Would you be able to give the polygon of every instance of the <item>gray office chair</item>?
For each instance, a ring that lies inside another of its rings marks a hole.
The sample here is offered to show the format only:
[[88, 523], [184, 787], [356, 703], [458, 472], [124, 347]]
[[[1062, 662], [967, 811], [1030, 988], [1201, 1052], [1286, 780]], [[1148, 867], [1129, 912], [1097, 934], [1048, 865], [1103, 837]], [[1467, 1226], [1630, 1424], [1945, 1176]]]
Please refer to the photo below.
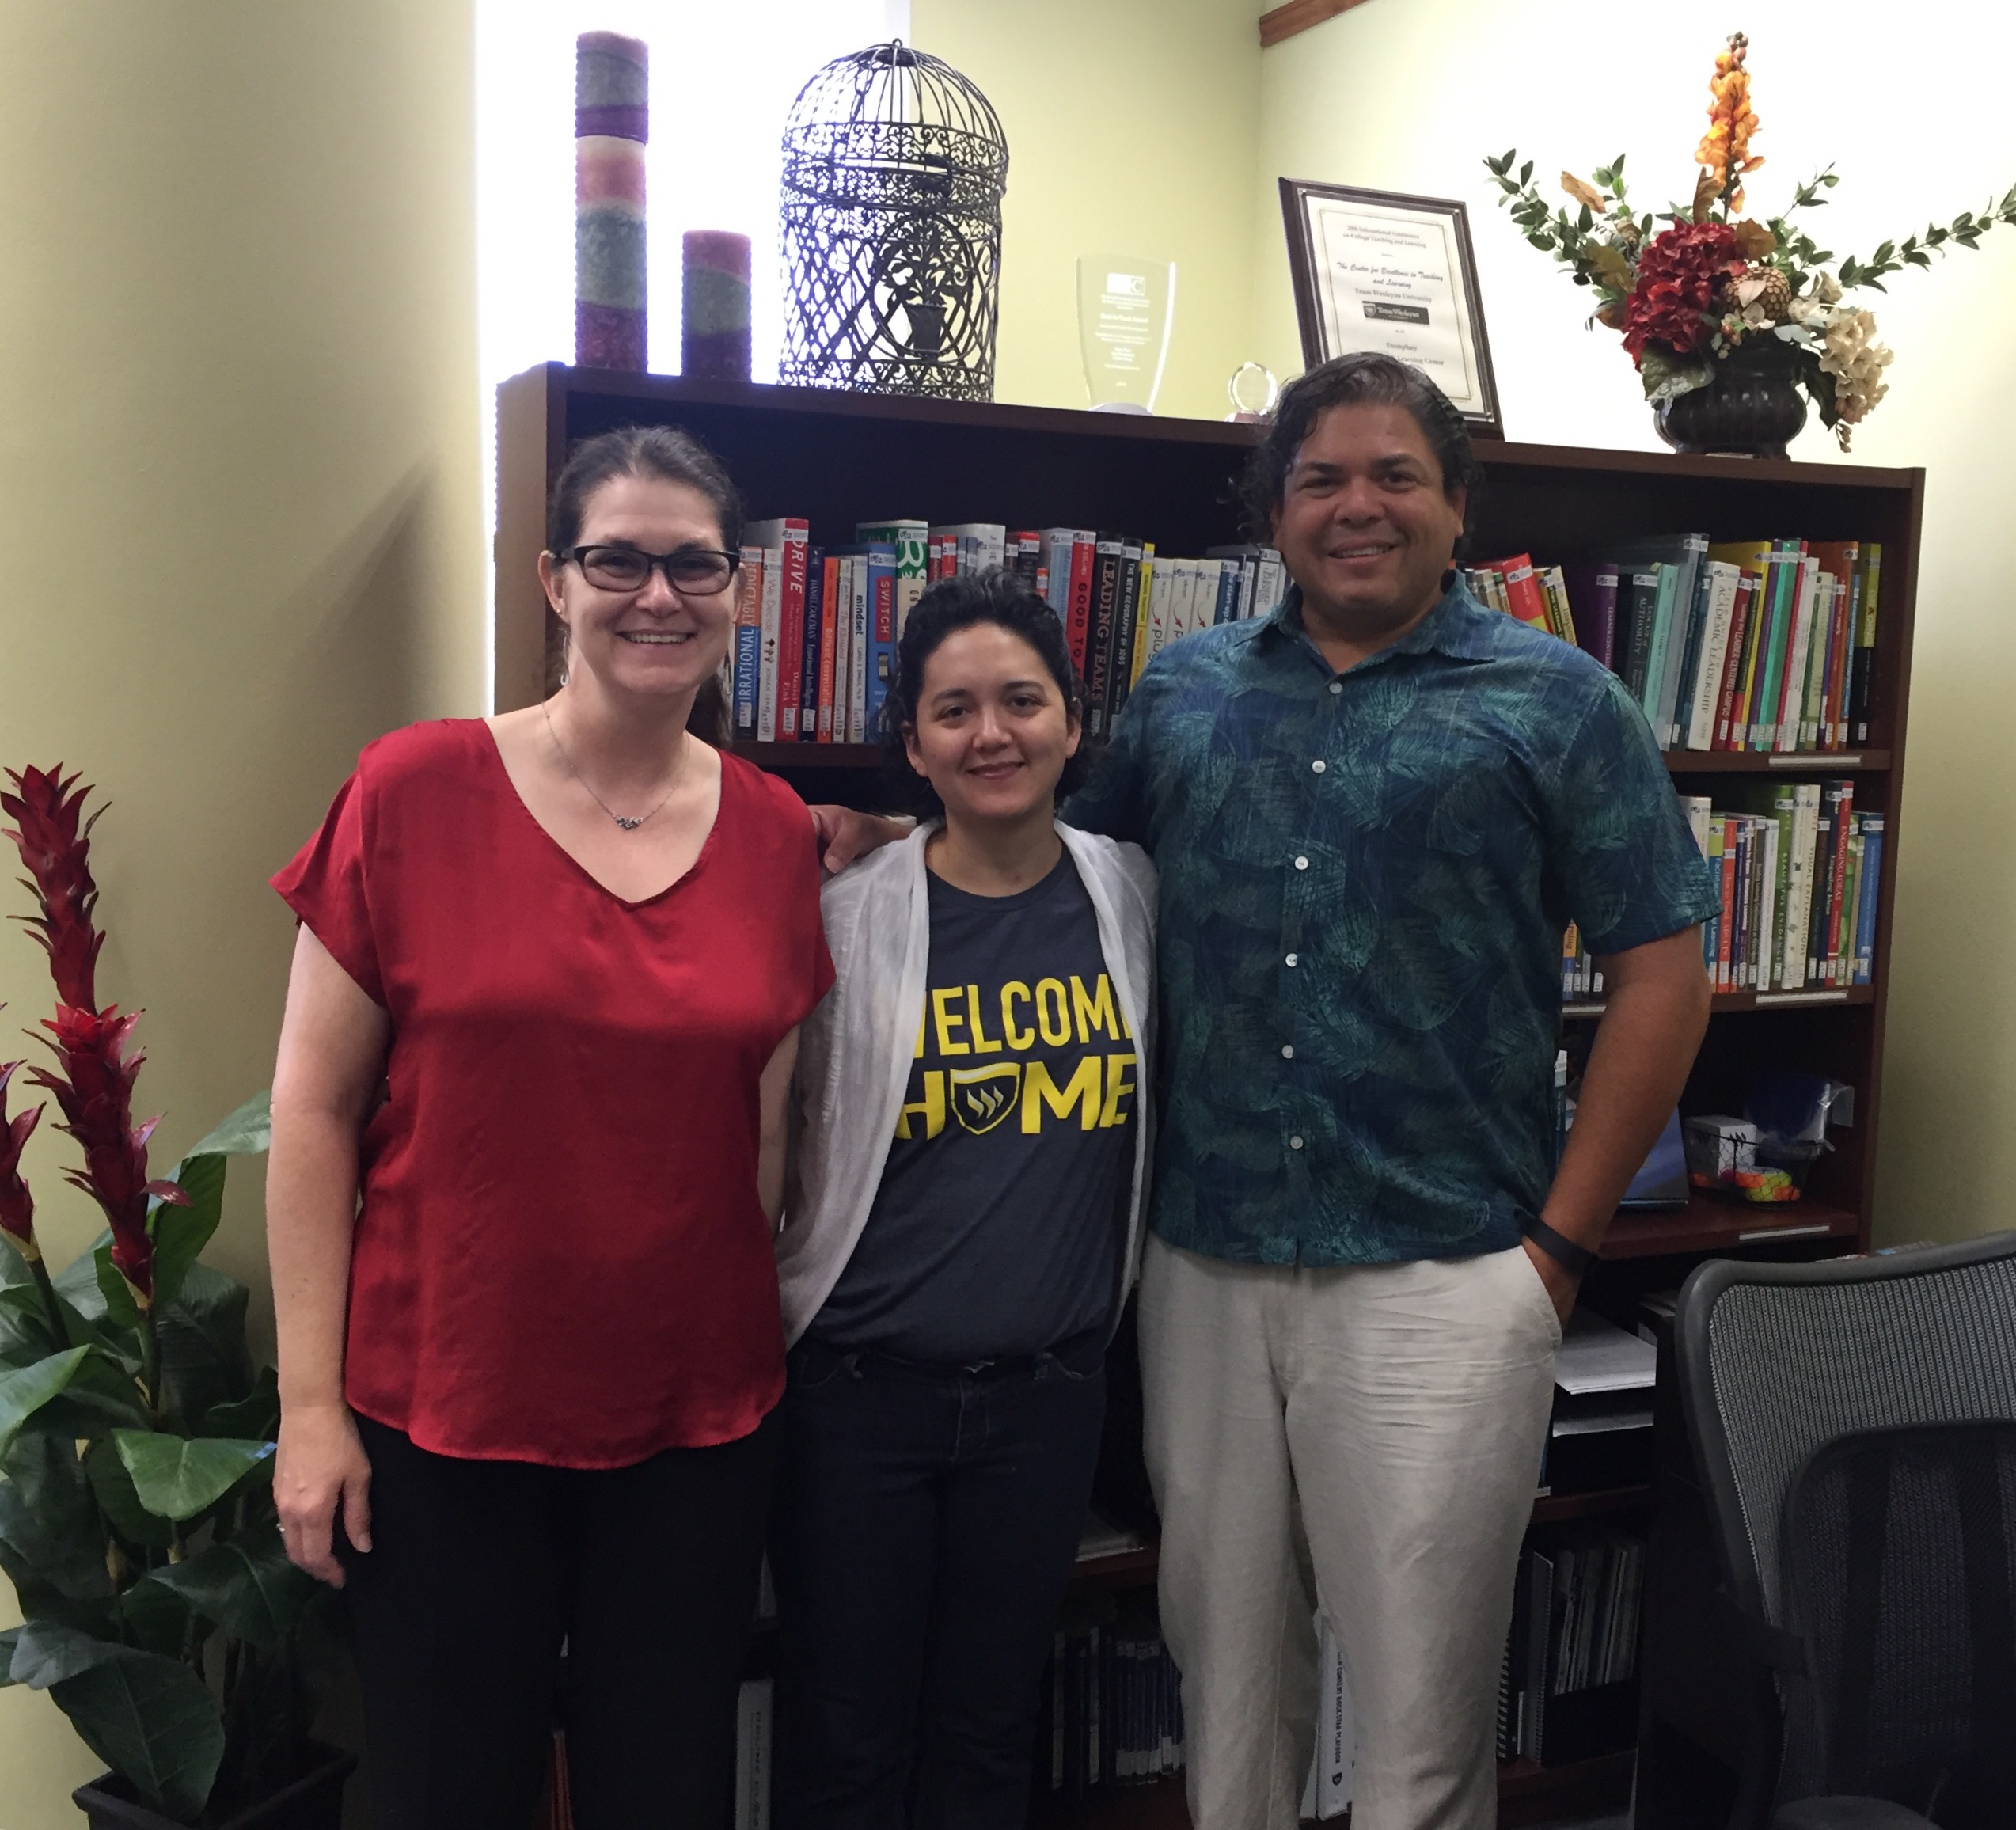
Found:
[[1674, 1334], [1682, 1406], [1711, 1512], [1727, 1593], [1746, 1634], [1753, 1672], [1752, 1731], [1730, 1830], [2010, 1830], [2016, 1820], [2016, 1236], [2008, 1232], [1959, 1245], [1801, 1265], [1712, 1262], [1697, 1268], [1682, 1289]]

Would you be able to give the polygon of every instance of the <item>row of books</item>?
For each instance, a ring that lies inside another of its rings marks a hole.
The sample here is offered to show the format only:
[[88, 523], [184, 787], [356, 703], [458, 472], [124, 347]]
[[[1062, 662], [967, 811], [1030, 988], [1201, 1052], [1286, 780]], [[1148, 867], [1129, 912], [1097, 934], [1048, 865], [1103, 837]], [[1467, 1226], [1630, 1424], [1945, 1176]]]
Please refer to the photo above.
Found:
[[1753, 540], [1711, 544], [1705, 534], [1688, 533], [1609, 544], [1600, 557], [1567, 567], [1537, 568], [1526, 553], [1475, 566], [1467, 575], [1473, 595], [1586, 650], [1621, 676], [1666, 750], [1824, 754], [1867, 742], [1882, 555], [1878, 542]]
[[783, 517], [747, 525], [741, 556], [745, 578], [725, 681], [737, 738], [760, 742], [858, 743], [875, 740], [907, 613], [930, 582], [1000, 566], [1016, 571], [1058, 613], [1086, 693], [1088, 727], [1095, 737], [1108, 730], [1148, 660], [1168, 644], [1202, 627], [1270, 613], [1286, 592], [1289, 579], [1278, 552], [1255, 545], [1213, 548], [1202, 559], [1158, 558], [1154, 544], [1122, 534], [1065, 528], [1011, 532], [1004, 524], [969, 523], [938, 526], [908, 519], [858, 524], [853, 543], [814, 548], [805, 519]]
[[1117, 1610], [1103, 1596], [1068, 1603], [1054, 1641], [1053, 1655], [1042, 1684], [1035, 1761], [1036, 1789], [1063, 1798], [1084, 1798], [1102, 1787], [1145, 1783], [1182, 1770], [1184, 1760], [1184, 1734], [1179, 1679], [1156, 1619], [1151, 1594], [1132, 1593], [1120, 1597]]
[[1722, 910], [1703, 928], [1703, 951], [1718, 990], [1786, 990], [1864, 985], [1872, 982], [1885, 818], [1880, 812], [1856, 810], [1852, 779], [1821, 781], [1767, 781], [1726, 789], [1719, 808], [1707, 796], [1681, 797], [1698, 842], [1721, 879]]
[[1642, 1539], [1617, 1528], [1566, 1527], [1528, 1546], [1521, 1555], [1513, 1622], [1501, 1666], [1497, 1731], [1498, 1758], [1521, 1758], [1547, 1766], [1575, 1761], [1630, 1747], [1636, 1739], [1636, 1667], [1646, 1547]]
[[[1708, 796], [1680, 797], [1701, 852], [1720, 877], [1722, 910], [1703, 928], [1703, 955], [1717, 991], [1775, 991], [1868, 985], [1873, 981], [1885, 816], [1854, 807], [1855, 783], [1847, 780], [1769, 781], [1726, 788], [1721, 808]], [[1573, 922], [1564, 931], [1561, 982], [1564, 1002], [1604, 995], [1604, 978]]]

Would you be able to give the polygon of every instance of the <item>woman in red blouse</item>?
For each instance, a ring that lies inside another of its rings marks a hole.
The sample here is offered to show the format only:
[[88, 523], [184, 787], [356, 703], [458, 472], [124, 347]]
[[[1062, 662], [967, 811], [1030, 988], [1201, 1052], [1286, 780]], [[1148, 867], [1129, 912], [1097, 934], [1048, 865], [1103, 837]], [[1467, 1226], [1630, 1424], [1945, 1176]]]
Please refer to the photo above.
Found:
[[770, 1229], [781, 1195], [783, 1105], [800, 1023], [831, 983], [806, 810], [788, 791], [689, 729], [732, 636], [741, 517], [735, 489], [708, 453], [677, 431], [629, 428], [584, 443], [557, 482], [540, 575], [568, 639], [565, 684], [544, 704], [482, 720], [445, 720], [398, 731], [367, 746], [319, 831], [274, 883], [301, 920], [275, 1074], [268, 1199], [283, 1408], [275, 1484], [290, 1557], [347, 1593], [364, 1698], [374, 1815], [379, 1830], [518, 1830], [537, 1801], [564, 1641], [572, 1809], [582, 1828], [725, 1821], [732, 1778], [733, 1725], [774, 1469], [784, 1350]]

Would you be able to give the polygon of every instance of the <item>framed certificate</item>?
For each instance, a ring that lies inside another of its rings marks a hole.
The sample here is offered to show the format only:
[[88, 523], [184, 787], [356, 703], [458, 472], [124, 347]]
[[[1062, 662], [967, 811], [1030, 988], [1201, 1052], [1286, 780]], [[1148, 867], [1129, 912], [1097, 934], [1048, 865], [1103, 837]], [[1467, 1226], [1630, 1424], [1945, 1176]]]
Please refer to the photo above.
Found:
[[1479, 299], [1465, 206], [1460, 201], [1409, 196], [1285, 179], [1279, 181], [1304, 361], [1310, 368], [1340, 355], [1370, 351], [1389, 355], [1424, 370], [1463, 413], [1474, 435], [1502, 439], [1504, 435]]

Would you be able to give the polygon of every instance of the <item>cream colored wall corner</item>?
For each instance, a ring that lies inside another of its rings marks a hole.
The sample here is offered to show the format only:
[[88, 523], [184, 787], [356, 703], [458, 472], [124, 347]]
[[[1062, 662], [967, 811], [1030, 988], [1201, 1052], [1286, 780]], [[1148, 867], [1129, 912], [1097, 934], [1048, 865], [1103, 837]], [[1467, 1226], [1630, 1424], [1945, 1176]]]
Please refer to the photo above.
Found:
[[1088, 404], [1078, 346], [1075, 264], [1081, 252], [1117, 252], [1175, 260], [1179, 271], [1172, 342], [1156, 412], [1165, 416], [1224, 417], [1230, 373], [1255, 353], [1251, 340], [1251, 183], [1259, 129], [1260, 55], [1252, 0], [912, 0], [912, 35], [921, 48], [947, 59], [978, 85], [1000, 116], [1009, 147], [996, 397], [1000, 401], [1080, 408]]
[[[1751, 180], [1752, 203], [1775, 211], [1794, 185], [1831, 158], [1842, 180], [1813, 225], [1824, 248], [1857, 252], [1981, 205], [2016, 180], [2016, 116], [2007, 108], [2004, 74], [2016, 59], [2016, 23], [1955, 0], [1931, 0], [1906, 14], [1874, 0], [1851, 0], [1820, 17], [1790, 0], [1748, 0], [1741, 17], [1703, 4], [1646, 9], [1570, 0], [1509, 7], [1501, 0], [1376, 0], [1264, 53], [1255, 312], [1265, 359], [1284, 374], [1301, 366], [1274, 183], [1282, 175], [1466, 200], [1490, 342], [1509, 431], [1520, 440], [1658, 449], [1629, 365], [1611, 332], [1581, 328], [1585, 295], [1513, 231], [1479, 161], [1516, 145], [1547, 180], [1626, 154], [1635, 198], [1657, 206], [1690, 194], [1712, 57], [1728, 30], [1746, 30], [1764, 168]], [[1878, 1240], [1957, 1237], [2016, 1224], [2016, 955], [2007, 942], [2016, 897], [2016, 783], [2006, 739], [2016, 697], [2016, 623], [2008, 581], [2016, 361], [2007, 302], [2016, 292], [2016, 228], [2007, 229], [1872, 298], [1881, 337], [1896, 350], [1889, 395], [1855, 439], [1857, 461], [1927, 466], [1928, 477], [1877, 1193]], [[1824, 461], [1839, 455], [1816, 426], [1801, 437], [1793, 455]]]
[[[264, 881], [306, 835], [364, 741], [413, 717], [482, 709], [485, 646], [473, 287], [470, 0], [227, 0], [165, 6], [147, 0], [14, 0], [0, 13], [0, 549], [9, 556], [0, 607], [0, 764], [70, 764], [112, 803], [94, 837], [106, 944], [101, 995], [146, 1010], [142, 1108], [165, 1113], [154, 1154], [161, 1164], [268, 1079], [292, 925]], [[0, 1830], [81, 1825], [67, 1792], [101, 1768], [44, 1695], [0, 1691]], [[97, 1230], [95, 1211], [58, 1181], [69, 1142], [44, 1122], [28, 1160], [51, 1257], [66, 1260]], [[51, 993], [40, 955], [12, 924], [0, 931], [0, 1058], [31, 1051], [17, 1031], [47, 1013]], [[213, 1259], [266, 1297], [256, 1173], [241, 1170]], [[28, 906], [5, 869], [0, 907]]]

